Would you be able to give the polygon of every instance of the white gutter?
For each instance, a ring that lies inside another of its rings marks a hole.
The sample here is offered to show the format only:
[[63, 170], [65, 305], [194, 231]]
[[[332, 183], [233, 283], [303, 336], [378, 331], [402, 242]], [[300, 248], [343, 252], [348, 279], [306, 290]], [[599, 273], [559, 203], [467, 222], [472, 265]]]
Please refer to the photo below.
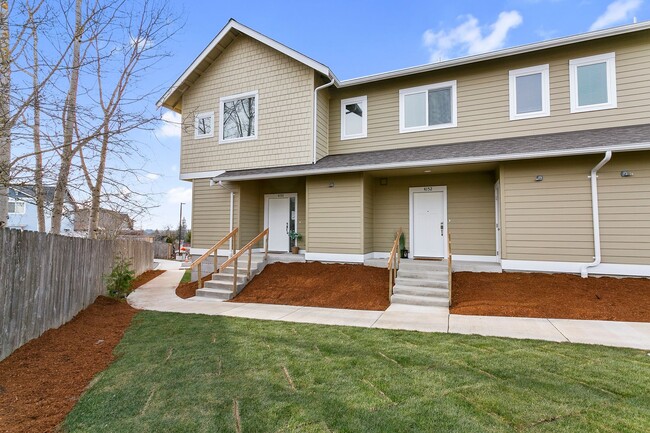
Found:
[[317, 161], [317, 121], [318, 99], [318, 91], [322, 89], [326, 88], [332, 85], [336, 82], [336, 78], [332, 78], [330, 82], [315, 88], [314, 92], [313, 105], [313, 155], [312, 162], [314, 165]]
[[597, 182], [598, 172], [603, 166], [609, 162], [612, 156], [612, 151], [608, 150], [605, 154], [605, 156], [591, 171], [590, 177], [591, 187], [592, 211], [595, 255], [593, 263], [588, 264], [581, 268], [581, 276], [585, 279], [588, 275], [588, 269], [594, 267], [598, 266], [601, 262], [600, 226], [599, 225], [599, 208], [598, 199]]

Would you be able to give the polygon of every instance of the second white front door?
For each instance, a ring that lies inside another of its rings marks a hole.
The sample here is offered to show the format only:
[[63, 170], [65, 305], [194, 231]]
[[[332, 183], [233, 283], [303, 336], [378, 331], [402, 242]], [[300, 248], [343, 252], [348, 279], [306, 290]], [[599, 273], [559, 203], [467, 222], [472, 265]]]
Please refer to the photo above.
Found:
[[411, 192], [412, 196], [412, 209], [411, 222], [412, 226], [411, 237], [412, 257], [433, 258], [440, 258], [445, 256], [445, 232], [446, 228], [445, 203], [445, 194], [444, 190], [436, 190], [431, 187], [424, 187], [422, 188], [413, 188]]
[[281, 252], [285, 252], [289, 251], [290, 245], [290, 240], [289, 236], [291, 211], [290, 206], [290, 197], [268, 197], [268, 220], [269, 234], [268, 247], [270, 251]]

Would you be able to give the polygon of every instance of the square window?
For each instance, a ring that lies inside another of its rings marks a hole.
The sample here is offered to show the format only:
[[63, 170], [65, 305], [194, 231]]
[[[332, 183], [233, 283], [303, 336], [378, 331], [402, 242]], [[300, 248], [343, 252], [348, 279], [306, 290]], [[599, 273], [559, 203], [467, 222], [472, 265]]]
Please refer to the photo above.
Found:
[[26, 206], [25, 202], [12, 200], [9, 200], [8, 205], [8, 213], [11, 214], [19, 214], [24, 215], [26, 212]]
[[367, 97], [365, 96], [360, 97], [345, 99], [341, 101], [341, 140], [349, 139], [362, 138], [367, 137]]
[[509, 71], [510, 118], [510, 120], [515, 120], [547, 116], [550, 116], [549, 79], [549, 64]]
[[451, 81], [420, 87], [400, 90], [400, 132], [410, 132], [451, 127], [455, 127], [457, 123], [456, 112], [456, 81]]
[[250, 140], [257, 138], [257, 122], [258, 92], [252, 92], [226, 97], [220, 99], [220, 142], [229, 142]]
[[616, 82], [615, 53], [608, 53], [602, 55], [592, 56], [578, 59], [570, 60], [569, 64], [570, 70], [570, 100], [572, 113], [579, 112], [615, 108], [617, 108]]
[[214, 123], [214, 112], [207, 112], [195, 115], [195, 138], [204, 138], [213, 137]]

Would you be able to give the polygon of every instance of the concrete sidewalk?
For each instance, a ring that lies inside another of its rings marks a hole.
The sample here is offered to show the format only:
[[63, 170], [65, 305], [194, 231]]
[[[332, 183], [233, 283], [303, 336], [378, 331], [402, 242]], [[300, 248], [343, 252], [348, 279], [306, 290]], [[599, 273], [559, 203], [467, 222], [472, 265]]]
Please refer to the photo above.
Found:
[[440, 332], [565, 342], [594, 344], [650, 350], [650, 323], [504, 317], [480, 316], [469, 316], [449, 314], [447, 308], [410, 306], [394, 304], [385, 311], [373, 311], [242, 303], [224, 302], [202, 298], [179, 299], [175, 294], [175, 289], [183, 275], [184, 271], [178, 270], [180, 263], [171, 261], [159, 261], [158, 269], [167, 269], [165, 273], [139, 288], [128, 297], [129, 304], [139, 309], [169, 312], [202, 314], [319, 324], [407, 330], [426, 332]]

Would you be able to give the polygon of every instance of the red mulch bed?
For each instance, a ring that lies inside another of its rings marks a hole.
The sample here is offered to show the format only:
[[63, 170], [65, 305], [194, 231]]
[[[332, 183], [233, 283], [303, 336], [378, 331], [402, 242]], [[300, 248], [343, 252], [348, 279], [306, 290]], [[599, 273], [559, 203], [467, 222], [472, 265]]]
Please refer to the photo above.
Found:
[[450, 312], [454, 314], [500, 316], [555, 318], [646, 322], [650, 322], [650, 279], [636, 278], [592, 277], [584, 279], [579, 276], [566, 274], [522, 273], [481, 273], [459, 272], [453, 274], [452, 306]]
[[232, 302], [259, 303], [336, 308], [383, 311], [389, 306], [388, 293], [388, 270], [362, 265], [338, 264], [324, 264], [317, 261], [307, 263], [276, 263], [267, 265], [263, 271], [252, 280]]
[[[69, 322], [56, 329], [49, 330], [39, 337], [25, 344], [0, 363], [0, 432], [7, 433], [58, 432], [58, 426], [73, 407], [94, 376], [106, 368], [114, 359], [113, 350], [121, 339], [137, 311], [124, 302], [101, 296], [87, 308], [78, 314]], [[155, 270], [142, 273], [131, 285], [132, 290], [149, 281], [165, 271]]]

